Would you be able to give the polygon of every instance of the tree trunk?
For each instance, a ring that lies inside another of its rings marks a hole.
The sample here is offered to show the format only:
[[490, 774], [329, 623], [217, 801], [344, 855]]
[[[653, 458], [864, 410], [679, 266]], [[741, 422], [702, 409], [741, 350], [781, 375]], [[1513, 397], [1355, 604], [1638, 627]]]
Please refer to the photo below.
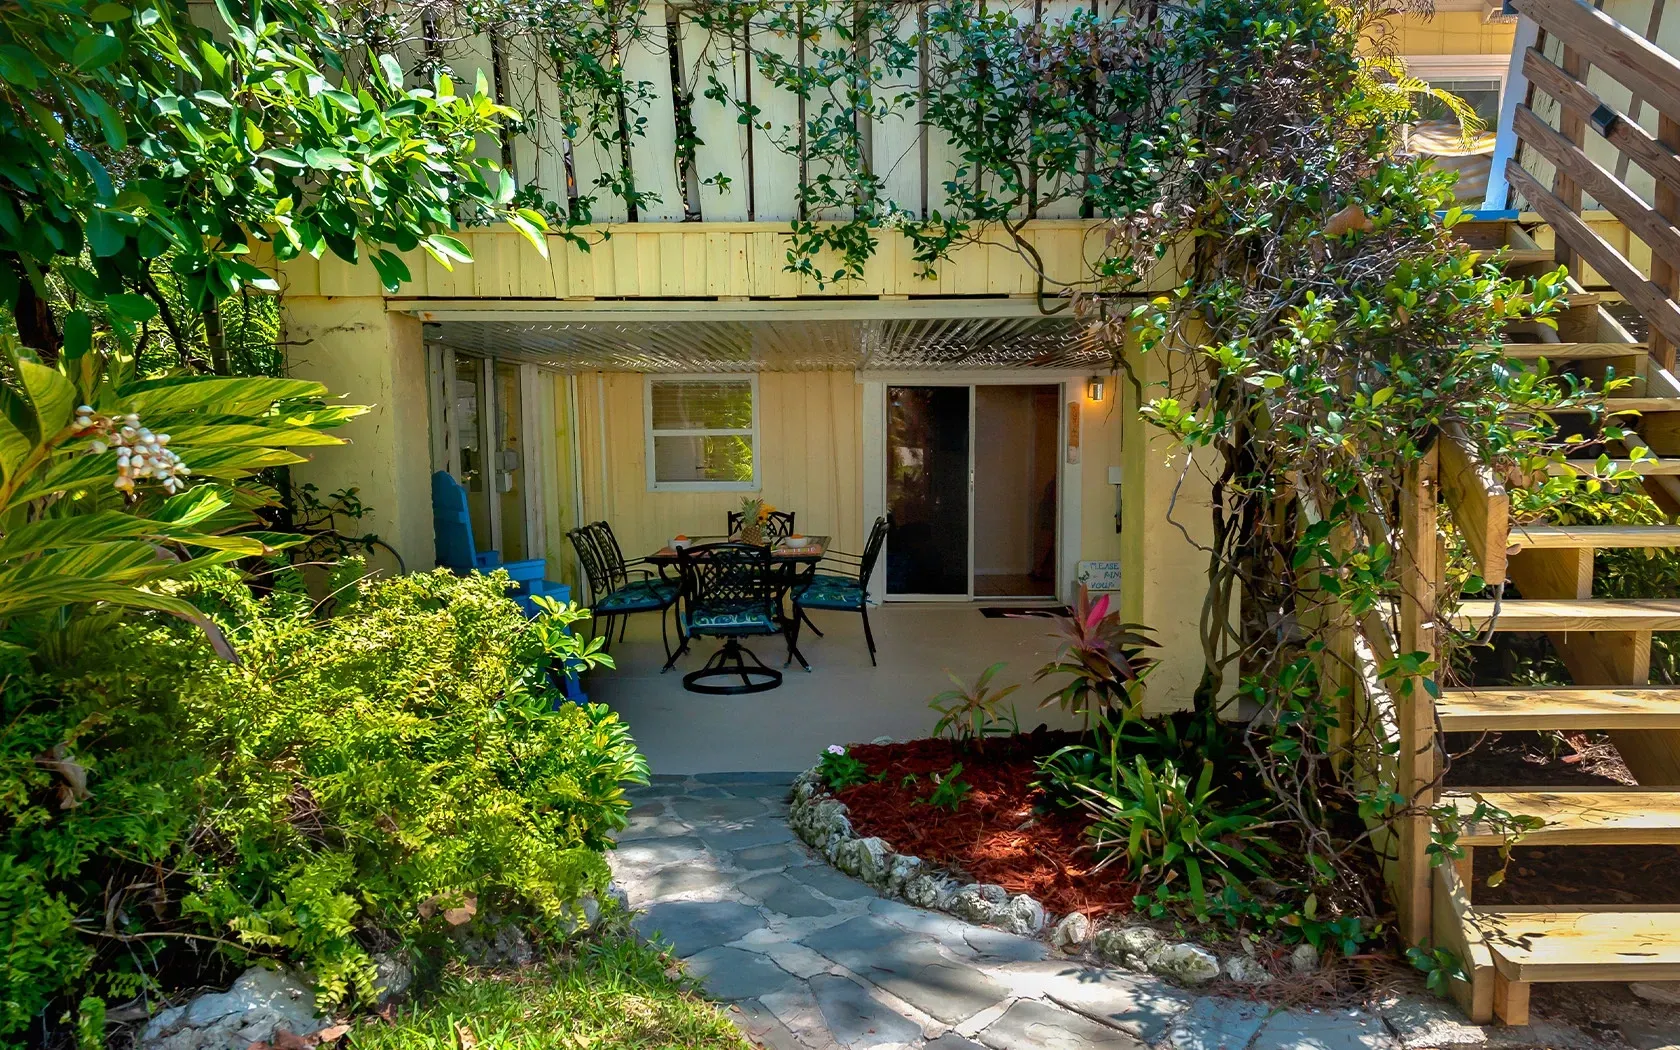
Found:
[[45, 364], [55, 364], [62, 350], [62, 335], [55, 322], [49, 301], [39, 294], [33, 282], [25, 272], [18, 275], [19, 292], [14, 313], [15, 321], [22, 343], [36, 353]]

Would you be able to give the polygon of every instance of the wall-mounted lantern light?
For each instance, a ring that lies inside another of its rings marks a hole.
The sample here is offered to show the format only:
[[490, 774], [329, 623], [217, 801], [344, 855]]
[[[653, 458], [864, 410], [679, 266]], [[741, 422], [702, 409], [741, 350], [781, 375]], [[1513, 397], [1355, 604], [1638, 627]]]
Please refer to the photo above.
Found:
[[1096, 375], [1088, 378], [1086, 391], [1088, 399], [1094, 402], [1100, 402], [1104, 399], [1105, 391], [1105, 380], [1103, 376]]

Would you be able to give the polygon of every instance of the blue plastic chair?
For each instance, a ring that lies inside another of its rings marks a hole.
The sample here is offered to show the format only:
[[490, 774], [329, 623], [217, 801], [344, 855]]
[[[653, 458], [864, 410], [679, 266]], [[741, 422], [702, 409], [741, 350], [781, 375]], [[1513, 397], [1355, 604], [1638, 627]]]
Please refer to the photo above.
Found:
[[[562, 604], [571, 601], [570, 587], [566, 584], [546, 579], [546, 560], [532, 559], [504, 563], [498, 551], [478, 551], [473, 536], [466, 491], [449, 472], [439, 471], [432, 474], [432, 504], [437, 564], [459, 574], [505, 570], [515, 583], [513, 599], [528, 616], [535, 616], [538, 611], [534, 596], [547, 596]], [[568, 698], [580, 702], [586, 699], [578, 680], [578, 668], [566, 667], [565, 686]]]

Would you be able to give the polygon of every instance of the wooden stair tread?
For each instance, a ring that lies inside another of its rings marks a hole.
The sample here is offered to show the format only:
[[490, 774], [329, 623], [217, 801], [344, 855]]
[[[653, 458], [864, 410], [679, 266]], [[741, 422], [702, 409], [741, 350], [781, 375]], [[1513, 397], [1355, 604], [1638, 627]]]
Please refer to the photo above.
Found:
[[[1630, 470], [1641, 476], [1680, 475], [1680, 457], [1648, 457], [1636, 461], [1625, 457], [1611, 457], [1604, 469], [1610, 472]], [[1592, 474], [1600, 472], [1597, 459], [1572, 459], [1549, 465], [1548, 470], [1553, 475], [1567, 475], [1573, 473]]]
[[[1507, 600], [1498, 604], [1498, 617], [1493, 629], [1502, 632], [1536, 631], [1680, 631], [1680, 599], [1588, 599], [1584, 600]], [[1462, 628], [1483, 629], [1494, 615], [1496, 603], [1490, 600], [1463, 601], [1455, 617], [1455, 623]]]
[[[1680, 792], [1647, 790], [1561, 791], [1534, 788], [1475, 792], [1484, 801], [1513, 814], [1543, 818], [1547, 826], [1523, 833], [1519, 841], [1522, 846], [1565, 845], [1680, 845]], [[1499, 846], [1505, 839], [1496, 829], [1477, 824], [1465, 826], [1458, 840], [1464, 846]], [[1477, 798], [1468, 792], [1448, 791], [1444, 797], [1467, 816], [1477, 805]]]
[[1473, 908], [1467, 916], [1472, 927], [1485, 938], [1496, 967], [1507, 980], [1526, 982], [1680, 980], [1680, 911], [1530, 909]]
[[1510, 526], [1510, 542], [1512, 549], [1646, 548], [1680, 547], [1680, 526], [1654, 525], [1622, 525], [1568, 526], [1529, 524]]
[[1495, 688], [1445, 690], [1437, 707], [1444, 731], [1513, 731], [1551, 729], [1680, 729], [1680, 689], [1609, 686], [1605, 687]]
[[1646, 343], [1559, 342], [1555, 343], [1539, 342], [1535, 343], [1505, 343], [1500, 345], [1506, 357], [1523, 360], [1533, 360], [1543, 357], [1550, 361], [1584, 360], [1610, 358], [1635, 357], [1648, 352]]

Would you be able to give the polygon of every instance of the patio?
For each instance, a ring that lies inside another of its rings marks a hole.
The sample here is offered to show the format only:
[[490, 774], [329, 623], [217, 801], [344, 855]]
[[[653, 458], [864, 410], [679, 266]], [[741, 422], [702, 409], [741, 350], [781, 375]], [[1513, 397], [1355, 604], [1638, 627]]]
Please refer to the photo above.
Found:
[[[1037, 707], [1044, 690], [1030, 681], [1033, 673], [1055, 650], [1044, 618], [988, 618], [974, 605], [963, 603], [892, 603], [870, 610], [880, 666], [871, 667], [857, 615], [812, 613], [825, 638], [804, 630], [799, 645], [814, 670], [806, 675], [796, 664], [786, 670], [783, 686], [765, 693], [726, 697], [701, 695], [683, 690], [681, 673], [700, 665], [718, 643], [700, 638], [676, 668], [662, 676], [663, 653], [652, 616], [638, 617], [625, 641], [612, 644], [618, 670], [597, 673], [586, 684], [592, 700], [607, 703], [627, 721], [655, 774], [803, 770], [831, 743], [866, 742], [881, 735], [903, 738], [928, 735], [937, 718], [926, 701], [950, 685], [947, 668], [969, 683], [992, 662], [1008, 661], [997, 684], [1023, 683], [1011, 697], [1024, 731], [1046, 722], [1054, 729], [1078, 726], [1058, 709]], [[778, 667], [785, 654], [781, 638], [750, 639], [749, 645], [768, 663]]]

